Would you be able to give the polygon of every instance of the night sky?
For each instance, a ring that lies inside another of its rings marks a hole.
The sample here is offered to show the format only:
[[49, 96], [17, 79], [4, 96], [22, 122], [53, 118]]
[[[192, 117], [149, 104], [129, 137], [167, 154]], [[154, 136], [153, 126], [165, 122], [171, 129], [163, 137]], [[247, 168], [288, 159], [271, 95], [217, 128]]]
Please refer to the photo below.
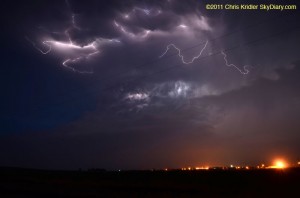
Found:
[[[220, 166], [232, 164], [251, 165], [270, 162], [275, 158], [282, 158], [291, 163], [300, 159], [300, 63], [299, 10], [269, 11], [231, 10], [205, 10], [205, 3], [269, 3], [274, 1], [255, 0], [241, 1], [164, 0], [156, 1], [136, 0], [124, 1], [72, 0], [64, 1], [44, 0], [8, 1], [1, 1], [1, 63], [0, 166], [54, 169], [102, 168], [109, 169], [130, 169], [173, 168], [191, 166]], [[297, 0], [283, 0], [275, 3], [296, 4]]]

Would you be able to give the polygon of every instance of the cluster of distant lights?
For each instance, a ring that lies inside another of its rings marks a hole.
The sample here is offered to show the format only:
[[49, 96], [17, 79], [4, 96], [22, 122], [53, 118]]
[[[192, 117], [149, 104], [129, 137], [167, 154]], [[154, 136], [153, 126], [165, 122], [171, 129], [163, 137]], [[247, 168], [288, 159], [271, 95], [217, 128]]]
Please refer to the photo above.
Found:
[[[213, 166], [212, 167], [208, 166], [203, 166], [189, 167], [185, 167], [181, 168], [178, 170], [185, 171], [190, 171], [209, 170], [247, 170], [266, 169], [275, 169], [282, 170], [287, 168], [298, 167], [300, 166], [300, 161], [296, 162], [298, 163], [294, 165], [290, 165], [286, 162], [282, 160], [275, 160], [273, 164], [268, 166], [267, 166], [264, 164], [263, 164], [256, 166], [236, 166], [234, 165], [217, 167]], [[174, 169], [165, 168], [164, 171], [177, 170], [179, 169]]]
[[[275, 160], [272, 165], [268, 166], [267, 166], [264, 164], [263, 164], [256, 166], [237, 166], [233, 165], [227, 166], [203, 166], [189, 167], [185, 167], [178, 169], [169, 168], [161, 169], [152, 169], [152, 171], [179, 171], [177, 170], [184, 171], [200, 171], [219, 170], [261, 170], [270, 169], [281, 170], [289, 168], [299, 168], [300, 166], [300, 161], [299, 161], [295, 164], [292, 165], [283, 160]], [[118, 170], [119, 172], [122, 170]]]
[[[276, 159], [278, 160], [274, 160], [273, 164], [268, 166], [264, 165], [266, 164], [261, 164], [256, 166], [252, 166], [248, 165], [244, 166], [240, 166], [232, 165], [232, 164], [228, 166], [201, 166], [191, 167], [193, 166], [178, 168], [173, 168], [155, 169], [151, 169], [151, 171], [200, 171], [219, 170], [261, 170], [270, 169], [281, 170], [291, 168], [300, 168], [300, 161], [299, 161], [294, 164], [289, 164], [285, 161], [281, 159]], [[116, 171], [120, 172], [123, 170], [119, 169]]]

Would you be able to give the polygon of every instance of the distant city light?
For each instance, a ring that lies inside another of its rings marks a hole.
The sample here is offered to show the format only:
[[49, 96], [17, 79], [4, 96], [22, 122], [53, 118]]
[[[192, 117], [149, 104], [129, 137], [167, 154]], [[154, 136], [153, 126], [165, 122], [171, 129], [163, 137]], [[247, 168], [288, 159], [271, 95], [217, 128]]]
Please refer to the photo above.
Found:
[[196, 170], [208, 170], [210, 168], [208, 167], [195, 167]]
[[286, 165], [285, 164], [283, 161], [276, 161], [276, 165], [275, 166], [279, 168], [285, 168]]
[[[259, 165], [252, 166], [248, 165], [235, 165], [231, 164], [228, 166], [214, 166], [208, 167], [210, 166], [198, 166], [192, 167], [192, 166], [180, 168], [181, 169], [164, 169], [165, 171], [178, 170], [186, 171], [205, 170], [246, 170], [265, 169], [283, 169], [288, 168], [293, 166], [286, 161], [282, 159], [275, 159], [272, 165], [267, 165], [269, 164], [262, 163]], [[295, 165], [300, 165], [300, 160], [293, 164]]]
[[287, 166], [286, 162], [285, 162], [282, 160], [275, 160], [274, 165], [272, 166], [265, 167], [267, 168], [282, 169], [286, 168]]

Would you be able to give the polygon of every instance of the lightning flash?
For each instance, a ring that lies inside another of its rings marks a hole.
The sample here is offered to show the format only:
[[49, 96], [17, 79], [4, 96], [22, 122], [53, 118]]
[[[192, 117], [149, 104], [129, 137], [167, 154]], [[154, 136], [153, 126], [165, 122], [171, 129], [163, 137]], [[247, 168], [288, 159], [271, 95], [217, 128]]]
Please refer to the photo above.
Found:
[[48, 49], [43, 49], [37, 45], [37, 44], [27, 37], [25, 37], [27, 41], [29, 41], [33, 46], [36, 49], [44, 55], [49, 54], [53, 49], [54, 48], [58, 50], [63, 50], [68, 52], [72, 54], [78, 53], [80, 55], [75, 55], [75, 57], [71, 58], [72, 57], [68, 58], [62, 62], [62, 65], [66, 68], [71, 70], [72, 71], [80, 73], [94, 73], [91, 71], [83, 71], [76, 69], [74, 69], [76, 68], [71, 66], [71, 64], [75, 64], [80, 62], [81, 61], [90, 59], [93, 56], [100, 53], [96, 46], [97, 41], [93, 41], [93, 42], [84, 46], [75, 45], [73, 42], [69, 42], [69, 43], [51, 40], [46, 40], [41, 43]]
[[172, 47], [178, 51], [178, 56], [180, 57], [183, 64], [190, 64], [192, 63], [201, 56], [206, 47], [207, 47], [208, 42], [207, 40], [204, 46], [201, 50], [199, 54], [191, 59], [191, 61], [186, 61], [185, 62], [184, 57], [181, 53], [181, 51], [178, 47], [177, 48], [175, 44], [169, 44], [167, 47], [165, 52], [161, 55], [158, 57], [162, 58], [170, 49]]
[[[96, 39], [92, 42], [86, 45], [81, 46], [74, 43], [71, 37], [69, 32], [73, 29], [80, 31], [83, 31], [76, 22], [76, 15], [72, 13], [71, 17], [70, 26], [62, 32], [52, 32], [56, 34], [61, 34], [65, 36], [68, 42], [63, 42], [52, 39], [45, 40], [40, 43], [45, 46], [45, 50], [26, 36], [25, 35], [25, 39], [31, 43], [33, 47], [44, 55], [51, 53], [54, 49], [62, 54], [62, 52], [66, 54], [69, 57], [62, 61], [62, 66], [74, 72], [89, 74], [93, 73], [93, 70], [89, 71], [76, 69], [75, 65], [88, 60], [92, 57], [100, 53], [98, 49], [98, 43], [99, 39]], [[114, 42], [120, 42], [116, 39], [106, 39], [107, 41]], [[70, 3], [66, 0], [66, 4], [70, 9]], [[103, 41], [104, 39], [100, 40]]]
[[229, 67], [233, 67], [238, 70], [241, 74], [245, 75], [249, 73], [249, 70], [246, 68], [251, 66], [248, 65], [245, 65], [244, 64], [243, 69], [241, 69], [237, 66], [233, 64], [229, 64], [227, 58], [227, 56], [223, 50], [222, 52], [221, 52], [224, 57], [225, 65]]
[[[84, 45], [80, 45], [73, 41], [71, 31], [76, 30], [76, 32], [82, 32], [83, 30], [77, 22], [77, 15], [71, 12], [69, 26], [61, 32], [53, 32], [47, 31], [52, 34], [59, 34], [65, 36], [64, 41], [59, 41], [52, 39], [42, 40], [41, 43], [35, 42], [26, 36], [26, 40], [30, 42], [34, 48], [44, 55], [46, 55], [54, 51], [60, 53], [64, 58], [61, 63], [63, 67], [75, 72], [82, 73], [93, 73], [93, 71], [89, 70], [84, 67], [87, 61], [100, 54], [100, 46], [102, 50], [102, 44], [115, 43], [120, 43], [120, 39], [115, 39], [93, 38], [93, 41]], [[158, 30], [150, 30], [143, 27], [137, 27], [134, 32], [127, 23], [133, 17], [140, 17], [136, 14], [141, 14], [150, 18], [162, 14], [162, 10], [153, 8], [149, 9], [134, 7], [128, 14], [120, 13], [127, 22], [125, 22], [121, 19], [114, 19], [113, 24], [118, 31], [126, 38], [130, 38], [134, 41], [143, 41], [153, 35], [167, 36], [170, 35], [166, 32]], [[177, 52], [177, 54], [181, 60], [182, 63], [187, 65], [193, 63], [200, 58], [207, 46], [209, 41], [207, 40], [198, 54], [190, 60], [186, 60], [182, 53], [182, 50], [173, 43], [167, 45], [166, 50], [158, 57], [163, 58], [173, 47]], [[197, 22], [191, 24], [202, 30], [210, 31], [211, 27], [209, 26], [206, 18], [202, 16], [200, 18], [194, 15], [190, 18]], [[241, 74], [245, 75], [249, 73], [248, 65], [246, 65], [241, 68], [228, 62], [227, 57], [224, 51], [221, 52], [224, 57], [225, 65], [229, 67], [233, 67], [238, 70]], [[188, 30], [191, 22], [182, 19], [176, 27], [183, 29]], [[70, 2], [66, 0], [66, 3], [71, 11]], [[77, 69], [82, 68], [84, 69]]]
[[[204, 46], [201, 50], [198, 55], [193, 57], [190, 61], [186, 61], [181, 53], [181, 50], [174, 44], [169, 44], [166, 49], [166, 50], [163, 54], [159, 56], [161, 58], [166, 55], [166, 54], [170, 49], [171, 47], [178, 51], [178, 56], [180, 57], [183, 64], [191, 64], [202, 55], [203, 51], [206, 49], [208, 42], [209, 41], [206, 41]], [[245, 75], [249, 73], [250, 72], [247, 68], [252, 66], [248, 65], [244, 65], [242, 70], [237, 66], [233, 64], [228, 63], [227, 56], [223, 50], [221, 53], [224, 57], [225, 65], [229, 67], [233, 67], [237, 70], [242, 74]]]

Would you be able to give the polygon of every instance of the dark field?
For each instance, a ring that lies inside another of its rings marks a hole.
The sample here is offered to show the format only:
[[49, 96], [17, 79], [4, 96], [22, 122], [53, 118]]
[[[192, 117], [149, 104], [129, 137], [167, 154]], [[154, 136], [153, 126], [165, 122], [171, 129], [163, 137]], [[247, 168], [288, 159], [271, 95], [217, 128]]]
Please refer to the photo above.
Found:
[[50, 171], [3, 168], [0, 171], [0, 198], [13, 197], [42, 197], [40, 198], [57, 197], [300, 197], [299, 193], [300, 189], [300, 169], [298, 168], [279, 170], [232, 170], [176, 171], [127, 171], [117, 172], [95, 171]]

